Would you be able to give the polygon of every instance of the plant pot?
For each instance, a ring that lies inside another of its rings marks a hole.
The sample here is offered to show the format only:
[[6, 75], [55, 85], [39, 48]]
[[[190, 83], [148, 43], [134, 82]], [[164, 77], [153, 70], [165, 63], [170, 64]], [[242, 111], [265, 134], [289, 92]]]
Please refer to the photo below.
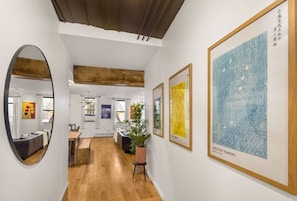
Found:
[[136, 146], [135, 157], [135, 162], [140, 163], [145, 163], [146, 161], [146, 146]]

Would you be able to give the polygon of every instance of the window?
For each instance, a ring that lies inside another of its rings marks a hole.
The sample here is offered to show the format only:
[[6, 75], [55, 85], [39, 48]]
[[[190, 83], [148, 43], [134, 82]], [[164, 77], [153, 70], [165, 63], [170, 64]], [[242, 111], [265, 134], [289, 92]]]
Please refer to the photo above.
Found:
[[96, 106], [96, 99], [93, 97], [86, 97], [84, 98], [83, 107], [84, 121], [87, 122], [95, 122], [96, 109], [95, 104]]
[[42, 113], [41, 115], [42, 119], [42, 123], [52, 123], [53, 119], [54, 111], [54, 101], [53, 97], [43, 97], [42, 100]]
[[85, 97], [84, 108], [84, 112], [85, 116], [95, 116], [95, 98], [91, 97]]
[[14, 120], [16, 119], [14, 117], [15, 113], [14, 102], [14, 98], [12, 97], [8, 97], [8, 114], [10, 125], [10, 129], [13, 134], [14, 129], [13, 129], [15, 125], [14, 126], [15, 122]]
[[123, 123], [125, 120], [127, 115], [126, 114], [126, 100], [115, 100], [115, 117], [116, 115], [115, 122], [118, 123]]

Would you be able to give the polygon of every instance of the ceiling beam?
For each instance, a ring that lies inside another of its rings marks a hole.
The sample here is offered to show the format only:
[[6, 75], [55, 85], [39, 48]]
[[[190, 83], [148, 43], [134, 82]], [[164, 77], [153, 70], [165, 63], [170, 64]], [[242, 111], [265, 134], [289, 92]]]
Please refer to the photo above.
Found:
[[81, 66], [75, 65], [74, 64], [73, 69], [74, 82], [77, 84], [103, 85], [119, 86], [140, 87], [144, 87], [144, 71], [138, 70], [131, 70], [121, 69], [107, 68], [99, 67]]
[[13, 75], [25, 78], [36, 79], [41, 79], [39, 80], [46, 79], [51, 79], [51, 77], [49, 69], [46, 61], [42, 60], [31, 59], [18, 57], [16, 61], [15, 65], [13, 69], [12, 74]]

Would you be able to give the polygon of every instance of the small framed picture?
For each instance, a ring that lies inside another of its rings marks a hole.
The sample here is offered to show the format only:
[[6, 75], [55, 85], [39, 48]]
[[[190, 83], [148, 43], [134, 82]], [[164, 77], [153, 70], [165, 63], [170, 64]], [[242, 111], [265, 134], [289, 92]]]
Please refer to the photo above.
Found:
[[161, 84], [154, 88], [153, 91], [153, 133], [161, 137], [164, 137], [164, 98], [163, 99], [164, 93], [164, 83], [161, 83]]

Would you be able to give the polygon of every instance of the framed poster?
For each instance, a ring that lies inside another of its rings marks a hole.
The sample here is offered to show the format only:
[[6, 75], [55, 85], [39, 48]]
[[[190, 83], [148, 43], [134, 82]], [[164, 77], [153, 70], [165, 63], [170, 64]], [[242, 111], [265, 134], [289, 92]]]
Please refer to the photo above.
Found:
[[35, 102], [23, 102], [22, 105], [22, 119], [35, 119], [35, 113], [36, 115], [35, 106]]
[[111, 105], [101, 105], [101, 118], [104, 119], [110, 119], [111, 117]]
[[164, 85], [162, 82], [161, 84], [154, 88], [153, 91], [153, 133], [161, 137], [164, 137], [164, 97]]
[[281, 189], [297, 195], [297, 165], [296, 120], [297, 99], [295, 90], [297, 86], [296, 55], [296, 0], [277, 0], [229, 34], [213, 45], [208, 50], [208, 134], [208, 156]]
[[169, 78], [169, 117], [170, 121], [169, 130], [169, 137], [170, 141], [179, 145], [187, 149], [192, 150], [192, 64], [188, 64], [188, 65], [175, 74]]

